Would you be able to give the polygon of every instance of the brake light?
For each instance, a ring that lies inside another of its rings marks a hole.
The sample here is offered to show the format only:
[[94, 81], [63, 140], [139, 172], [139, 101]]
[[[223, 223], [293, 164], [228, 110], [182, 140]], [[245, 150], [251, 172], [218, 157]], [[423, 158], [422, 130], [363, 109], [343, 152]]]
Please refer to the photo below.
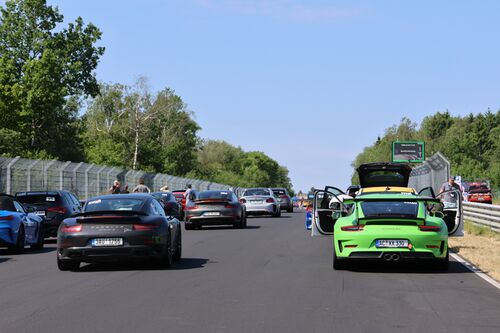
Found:
[[195, 206], [187, 206], [186, 205], [185, 210], [191, 210], [198, 209], [198, 206], [194, 205]]
[[78, 225], [64, 226], [62, 227], [61, 231], [65, 233], [72, 233], [81, 232], [83, 226], [80, 224], [76, 224]]
[[364, 229], [364, 225], [350, 225], [348, 226], [342, 226], [341, 229], [343, 231], [363, 231]]
[[240, 203], [245, 204], [246, 202], [246, 200], [242, 198], [242, 199], [239, 200]]
[[420, 225], [419, 227], [420, 231], [427, 231], [434, 232], [438, 232], [442, 229], [441, 228], [440, 226], [428, 225]]
[[426, 245], [427, 248], [439, 248], [439, 246], [435, 245]]
[[148, 224], [137, 224], [133, 225], [133, 230], [139, 231], [156, 230], [160, 228], [160, 225]]
[[65, 214], [67, 211], [68, 210], [64, 207], [49, 207], [47, 210], [47, 211], [61, 214]]
[[266, 203], [273, 203], [276, 201], [272, 198], [268, 198], [266, 201]]
[[9, 221], [14, 219], [14, 216], [12, 215], [7, 215], [5, 216], [0, 216], [0, 221]]
[[280, 195], [280, 198], [284, 198], [288, 199], [288, 196], [286, 195]]
[[226, 208], [232, 209], [233, 208], [237, 208], [237, 206], [235, 205], [230, 204], [226, 204], [225, 207]]

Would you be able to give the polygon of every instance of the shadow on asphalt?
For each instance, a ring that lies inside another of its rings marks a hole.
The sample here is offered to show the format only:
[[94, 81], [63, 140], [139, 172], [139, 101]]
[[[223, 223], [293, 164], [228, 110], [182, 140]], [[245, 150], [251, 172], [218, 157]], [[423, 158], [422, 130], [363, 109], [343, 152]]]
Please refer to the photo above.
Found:
[[49, 239], [45, 239], [44, 242], [46, 244], [56, 244], [57, 242], [57, 238], [47, 238]]
[[471, 271], [458, 262], [450, 260], [449, 264], [448, 271], [441, 271], [432, 266], [433, 265], [429, 263], [403, 262], [399, 263], [373, 262], [362, 262], [354, 263], [346, 270], [361, 273], [403, 273], [426, 274], [431, 273], [435, 274], [464, 273], [472, 273]]
[[171, 268], [167, 269], [160, 267], [156, 262], [119, 262], [99, 263], [83, 264], [77, 272], [95, 272], [118, 271], [159, 271], [182, 270], [202, 268], [209, 262], [209, 259], [201, 258], [181, 258], [181, 260], [175, 263]]
[[247, 226], [247, 227], [241, 229], [235, 228], [231, 226], [203, 226], [202, 229], [194, 229], [194, 231], [216, 230], [232, 230], [239, 231], [247, 229], [257, 229], [261, 228], [260, 226], [248, 225]]
[[0, 258], [0, 263], [1, 263], [11, 260], [11, 258]]
[[4, 255], [15, 256], [21, 255], [23, 256], [36, 254], [47, 253], [55, 251], [57, 249], [54, 247], [45, 247], [42, 249], [36, 250], [29, 248], [31, 247], [26, 247], [23, 253], [21, 254], [16, 254], [7, 249], [0, 249], [0, 255]]

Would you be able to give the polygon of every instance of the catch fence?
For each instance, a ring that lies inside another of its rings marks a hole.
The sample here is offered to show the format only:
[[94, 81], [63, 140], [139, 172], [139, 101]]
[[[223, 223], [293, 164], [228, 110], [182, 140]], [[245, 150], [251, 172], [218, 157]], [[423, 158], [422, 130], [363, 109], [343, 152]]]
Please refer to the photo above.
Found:
[[16, 192], [33, 191], [66, 190], [73, 192], [81, 199], [87, 199], [93, 196], [106, 193], [112, 185], [114, 180], [119, 180], [123, 187], [128, 184], [130, 192], [138, 184], [140, 179], [144, 179], [146, 185], [153, 191], [157, 191], [167, 184], [171, 190], [184, 189], [187, 184], [191, 184], [193, 189], [199, 190], [224, 189], [228, 190], [230, 186], [222, 184], [195, 179], [183, 178], [160, 173], [153, 173], [85, 163], [65, 162], [54, 160], [34, 160], [17, 157], [13, 158], [0, 157], [0, 193], [16, 194]]

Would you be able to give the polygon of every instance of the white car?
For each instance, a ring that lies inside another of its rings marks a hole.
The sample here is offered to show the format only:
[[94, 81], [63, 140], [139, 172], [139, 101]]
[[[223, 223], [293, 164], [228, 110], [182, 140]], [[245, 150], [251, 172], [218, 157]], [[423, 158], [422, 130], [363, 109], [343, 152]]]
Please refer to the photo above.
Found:
[[270, 188], [249, 188], [244, 191], [242, 197], [241, 195], [240, 202], [245, 206], [247, 215], [271, 215], [274, 217], [280, 217], [281, 215], [280, 201], [279, 200]]

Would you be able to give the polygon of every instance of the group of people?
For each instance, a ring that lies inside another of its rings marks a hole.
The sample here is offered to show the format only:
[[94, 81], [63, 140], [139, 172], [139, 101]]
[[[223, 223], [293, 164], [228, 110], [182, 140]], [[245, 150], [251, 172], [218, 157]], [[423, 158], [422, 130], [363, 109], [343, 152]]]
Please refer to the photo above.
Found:
[[[108, 193], [113, 194], [126, 194], [131, 193], [129, 190], [128, 185], [125, 185], [123, 189], [121, 186], [121, 182], [119, 180], [115, 180], [113, 183], [112, 187], [108, 190]], [[140, 179], [139, 183], [132, 191], [132, 193], [150, 193], [151, 191], [148, 186], [145, 185], [144, 179]]]

